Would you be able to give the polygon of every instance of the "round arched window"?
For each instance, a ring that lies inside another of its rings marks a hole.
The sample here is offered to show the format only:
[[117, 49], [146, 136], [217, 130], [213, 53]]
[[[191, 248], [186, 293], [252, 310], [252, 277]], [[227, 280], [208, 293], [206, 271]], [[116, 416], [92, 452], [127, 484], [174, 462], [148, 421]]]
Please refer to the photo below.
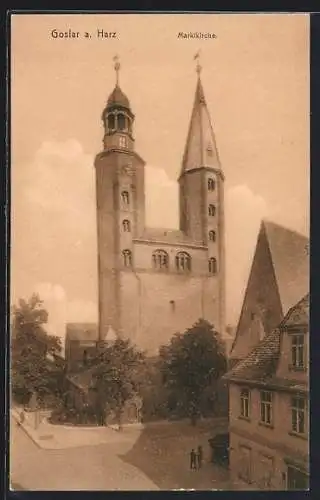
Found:
[[115, 118], [114, 114], [109, 114], [108, 117], [108, 127], [110, 130], [114, 130], [115, 128]]
[[217, 262], [216, 258], [212, 258], [214, 257], [210, 258], [208, 263], [209, 271], [210, 274], [216, 274], [217, 270]]
[[118, 122], [118, 128], [121, 132], [122, 131], [126, 129], [126, 119], [124, 115], [123, 114], [119, 114], [117, 118]]
[[176, 267], [178, 271], [191, 271], [191, 258], [189, 254], [185, 252], [179, 252], [176, 256]]
[[163, 250], [156, 250], [152, 255], [153, 267], [156, 269], [168, 269], [169, 263], [169, 257], [167, 253]]

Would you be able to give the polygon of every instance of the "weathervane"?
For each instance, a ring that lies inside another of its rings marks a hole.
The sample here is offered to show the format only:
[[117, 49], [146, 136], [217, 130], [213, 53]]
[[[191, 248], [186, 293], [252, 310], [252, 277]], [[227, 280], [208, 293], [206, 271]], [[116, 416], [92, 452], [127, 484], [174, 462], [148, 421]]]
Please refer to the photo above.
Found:
[[116, 72], [116, 85], [120, 84], [119, 83], [119, 71], [121, 66], [120, 65], [118, 54], [113, 57], [114, 63], [115, 61], [114, 68]]
[[197, 60], [196, 71], [198, 73], [199, 77], [202, 69], [202, 67], [200, 63], [200, 50], [197, 50], [199, 51], [195, 54], [194, 59], [195, 60]]

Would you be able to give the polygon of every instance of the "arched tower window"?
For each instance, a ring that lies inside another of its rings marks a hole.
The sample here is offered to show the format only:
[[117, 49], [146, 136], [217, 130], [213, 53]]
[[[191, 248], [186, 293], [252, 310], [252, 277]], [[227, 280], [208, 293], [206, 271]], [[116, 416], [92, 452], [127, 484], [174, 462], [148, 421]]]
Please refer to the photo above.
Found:
[[216, 240], [216, 235], [215, 231], [211, 230], [209, 232], [209, 240], [215, 242]]
[[215, 187], [215, 180], [213, 178], [209, 178], [208, 181], [208, 190], [210, 191], [214, 191]]
[[169, 265], [169, 257], [167, 253], [163, 250], [156, 250], [152, 255], [152, 259], [153, 267], [156, 269], [168, 269]]
[[124, 232], [130, 232], [131, 230], [131, 226], [130, 221], [125, 219], [122, 223]]
[[211, 203], [208, 207], [208, 212], [209, 216], [214, 216], [216, 211], [216, 209], [214, 205], [212, 204]]
[[189, 254], [185, 252], [179, 252], [176, 256], [176, 267], [178, 271], [191, 271], [191, 258]]
[[211, 274], [216, 274], [217, 272], [217, 262], [216, 258], [211, 257], [208, 262], [209, 272]]
[[123, 263], [125, 267], [131, 267], [132, 265], [132, 252], [130, 250], [126, 249], [127, 250], [123, 250], [122, 254], [123, 258]]
[[122, 201], [125, 205], [129, 205], [129, 195], [128, 191], [122, 191], [121, 194]]
[[115, 115], [113, 114], [109, 114], [108, 117], [108, 129], [110, 130], [114, 130], [115, 128]]
[[119, 130], [122, 131], [126, 129], [126, 119], [124, 114], [120, 113], [117, 117], [118, 127]]

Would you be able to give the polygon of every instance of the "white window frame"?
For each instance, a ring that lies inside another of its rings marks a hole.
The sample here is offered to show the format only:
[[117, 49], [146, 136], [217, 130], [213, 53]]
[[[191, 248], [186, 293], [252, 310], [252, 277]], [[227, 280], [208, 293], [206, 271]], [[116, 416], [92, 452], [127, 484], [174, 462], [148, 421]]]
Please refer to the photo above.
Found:
[[305, 435], [307, 431], [307, 398], [297, 395], [291, 397], [291, 432], [298, 435]]
[[250, 417], [250, 411], [251, 395], [250, 390], [246, 388], [242, 388], [240, 394], [240, 416], [243, 418], [249, 419]]
[[[305, 335], [302, 333], [294, 333], [290, 335], [291, 339], [291, 367], [295, 369], [302, 369], [302, 371], [305, 367]], [[299, 342], [299, 339], [301, 340], [303, 341]]]
[[[272, 391], [264, 390], [260, 392], [260, 421], [263, 425], [272, 426], [273, 424], [273, 401], [274, 397]], [[269, 397], [270, 394], [270, 399]]]

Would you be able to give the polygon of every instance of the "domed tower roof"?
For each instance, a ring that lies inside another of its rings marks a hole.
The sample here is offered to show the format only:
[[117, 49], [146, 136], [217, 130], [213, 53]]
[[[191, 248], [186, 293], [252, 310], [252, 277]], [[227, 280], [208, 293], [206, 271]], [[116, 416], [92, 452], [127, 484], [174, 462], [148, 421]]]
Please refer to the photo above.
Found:
[[129, 100], [127, 97], [123, 92], [118, 84], [117, 83], [114, 89], [110, 95], [107, 101], [107, 108], [108, 108], [116, 106], [120, 106], [125, 108], [130, 109], [130, 105]]

